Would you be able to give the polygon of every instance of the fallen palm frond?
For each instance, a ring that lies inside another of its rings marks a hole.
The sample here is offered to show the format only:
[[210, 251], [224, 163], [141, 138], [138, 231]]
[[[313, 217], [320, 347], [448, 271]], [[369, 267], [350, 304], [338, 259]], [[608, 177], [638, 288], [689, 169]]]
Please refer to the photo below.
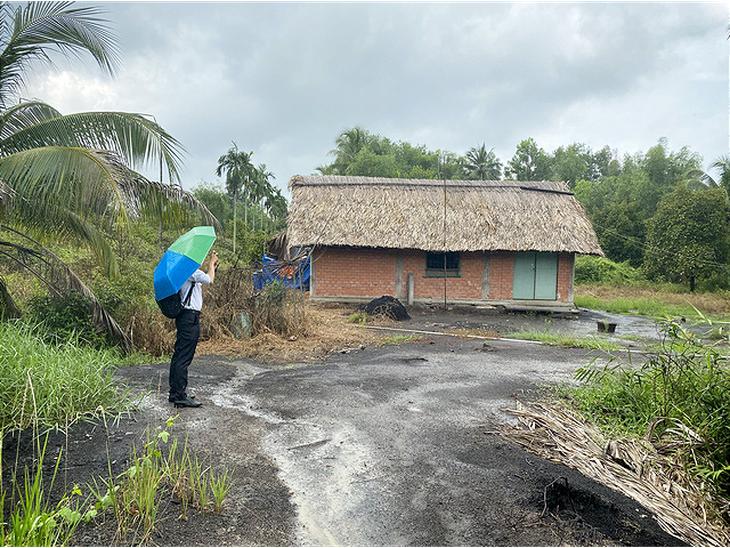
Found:
[[721, 517], [723, 510], [703, 492], [703, 486], [686, 474], [676, 460], [659, 453], [650, 442], [639, 440], [606, 440], [597, 427], [587, 423], [576, 413], [562, 406], [532, 402], [528, 407], [507, 410], [518, 418], [518, 426], [503, 425], [502, 433], [529, 451], [548, 459], [566, 465], [611, 488], [634, 499], [651, 512], [663, 530], [695, 546], [730, 546], [730, 529]]

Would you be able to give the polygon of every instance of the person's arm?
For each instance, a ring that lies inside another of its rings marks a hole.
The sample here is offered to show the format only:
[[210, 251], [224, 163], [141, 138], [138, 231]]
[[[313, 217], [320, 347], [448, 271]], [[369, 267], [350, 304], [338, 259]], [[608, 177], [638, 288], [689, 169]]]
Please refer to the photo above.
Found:
[[212, 250], [209, 262], [208, 269], [207, 273], [210, 279], [211, 285], [214, 281], [215, 275], [216, 270], [218, 266], [219, 260], [217, 253]]

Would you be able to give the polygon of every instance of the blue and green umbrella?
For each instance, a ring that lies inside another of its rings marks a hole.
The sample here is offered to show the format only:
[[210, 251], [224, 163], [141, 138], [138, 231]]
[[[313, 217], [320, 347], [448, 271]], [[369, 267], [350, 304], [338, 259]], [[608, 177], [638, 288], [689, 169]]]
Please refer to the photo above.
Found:
[[154, 271], [154, 290], [156, 299], [161, 300], [176, 293], [201, 264], [210, 250], [216, 238], [213, 226], [196, 227], [179, 237], [167, 250]]

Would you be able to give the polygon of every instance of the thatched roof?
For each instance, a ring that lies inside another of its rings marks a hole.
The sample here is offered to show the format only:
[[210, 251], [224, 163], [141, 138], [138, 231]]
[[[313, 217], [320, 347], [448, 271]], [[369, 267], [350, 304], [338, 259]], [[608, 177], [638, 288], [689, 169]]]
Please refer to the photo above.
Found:
[[396, 179], [342, 176], [296, 176], [290, 179], [292, 198], [288, 219], [289, 245], [313, 245], [416, 249], [431, 251], [480, 251], [484, 250], [573, 252], [603, 255], [594, 231], [581, 205], [569, 191], [566, 183], [554, 182], [479, 181], [448, 181]]

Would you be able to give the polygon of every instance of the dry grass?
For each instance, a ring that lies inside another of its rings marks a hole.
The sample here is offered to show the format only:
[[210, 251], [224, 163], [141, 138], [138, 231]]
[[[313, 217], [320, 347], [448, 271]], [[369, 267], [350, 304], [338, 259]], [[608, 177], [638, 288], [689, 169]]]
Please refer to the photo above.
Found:
[[350, 307], [327, 305], [317, 305], [306, 302], [298, 308], [300, 318], [298, 325], [298, 335], [280, 335], [272, 332], [259, 334], [249, 339], [236, 339], [229, 334], [219, 333], [214, 337], [199, 343], [197, 353], [202, 354], [215, 354], [253, 358], [269, 363], [312, 361], [320, 358], [331, 352], [364, 344], [377, 344], [383, 336], [360, 328], [347, 320], [354, 310]]
[[728, 546], [730, 542], [730, 530], [722, 518], [722, 509], [717, 508], [701, 489], [668, 454], [660, 454], [654, 445], [642, 440], [606, 440], [596, 427], [585, 422], [579, 415], [563, 406], [534, 403], [527, 408], [521, 406], [509, 412], [517, 416], [520, 426], [503, 425], [502, 430], [505, 435], [533, 453], [568, 466], [634, 499], [654, 514], [657, 521], [664, 530], [694, 546]]

